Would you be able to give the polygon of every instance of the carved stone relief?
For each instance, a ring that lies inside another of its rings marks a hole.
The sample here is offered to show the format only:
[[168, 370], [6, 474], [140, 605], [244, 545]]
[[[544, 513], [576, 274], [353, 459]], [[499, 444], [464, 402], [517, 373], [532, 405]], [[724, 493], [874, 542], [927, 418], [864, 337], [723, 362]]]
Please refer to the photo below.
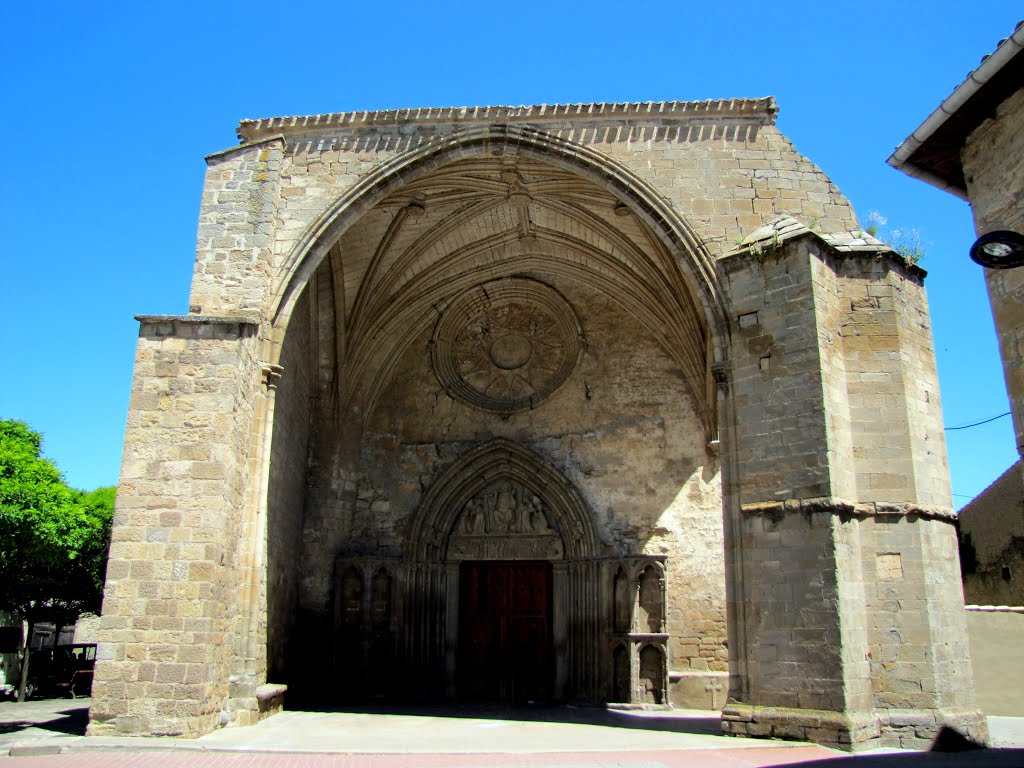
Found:
[[571, 373], [579, 359], [581, 330], [571, 307], [553, 288], [533, 280], [510, 278], [483, 284], [464, 293], [455, 299], [439, 320], [432, 342], [432, 361], [438, 378], [449, 393], [477, 407], [504, 413], [534, 406], [555, 391]]
[[492, 484], [465, 504], [452, 533], [449, 543], [448, 556], [450, 560], [479, 559], [561, 559], [565, 553], [562, 540], [540, 498], [525, 487], [510, 480], [502, 480]]

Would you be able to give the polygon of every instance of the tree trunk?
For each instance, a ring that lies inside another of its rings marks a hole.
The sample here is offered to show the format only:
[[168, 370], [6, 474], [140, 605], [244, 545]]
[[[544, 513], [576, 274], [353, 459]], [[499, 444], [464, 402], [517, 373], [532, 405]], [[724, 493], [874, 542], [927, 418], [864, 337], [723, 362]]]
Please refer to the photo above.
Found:
[[17, 702], [25, 702], [25, 691], [28, 678], [31, 639], [33, 634], [35, 621], [30, 618], [27, 625], [28, 629], [23, 644], [23, 654], [21, 666], [20, 682], [19, 682]]

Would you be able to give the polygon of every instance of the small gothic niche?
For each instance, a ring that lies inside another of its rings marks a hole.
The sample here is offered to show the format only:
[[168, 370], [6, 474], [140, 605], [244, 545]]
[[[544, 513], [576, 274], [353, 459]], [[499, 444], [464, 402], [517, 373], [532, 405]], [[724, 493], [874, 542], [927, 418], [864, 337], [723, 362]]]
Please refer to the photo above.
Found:
[[632, 698], [631, 693], [631, 681], [629, 653], [624, 645], [617, 645], [613, 652], [613, 682], [612, 701], [622, 703], [630, 702]]
[[341, 601], [340, 606], [343, 624], [353, 626], [360, 624], [362, 611], [362, 598], [363, 586], [361, 573], [354, 567], [349, 567], [344, 572], [341, 583]]
[[632, 591], [630, 587], [630, 580], [621, 565], [617, 570], [613, 580], [614, 619], [613, 623], [615, 632], [629, 632], [631, 628]]
[[648, 566], [643, 571], [639, 580], [638, 614], [639, 622], [639, 630], [642, 632], [659, 633], [663, 631], [663, 608], [662, 585], [660, 575], [654, 566]]
[[389, 627], [391, 618], [392, 586], [392, 579], [386, 570], [382, 567], [374, 575], [371, 582], [371, 622], [374, 629], [384, 629]]

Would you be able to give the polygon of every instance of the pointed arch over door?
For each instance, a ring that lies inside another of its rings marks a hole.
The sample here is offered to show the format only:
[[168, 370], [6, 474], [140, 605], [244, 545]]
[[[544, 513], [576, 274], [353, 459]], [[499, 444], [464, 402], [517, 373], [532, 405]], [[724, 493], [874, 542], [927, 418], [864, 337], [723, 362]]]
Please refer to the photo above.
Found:
[[603, 616], [600, 608], [600, 543], [591, 514], [582, 496], [560, 472], [531, 450], [506, 439], [495, 439], [470, 451], [437, 479], [425, 496], [412, 525], [408, 555], [409, 591], [405, 620], [408, 627], [406, 657], [410, 662], [409, 673], [424, 690], [444, 691], [449, 698], [458, 694], [460, 576], [468, 571], [460, 565], [468, 561], [506, 561], [525, 560], [550, 563], [552, 578], [551, 628], [554, 657], [551, 686], [555, 700], [597, 702], [605, 697], [600, 675]]
[[[559, 534], [564, 553], [556, 559], [577, 560], [598, 557], [599, 542], [592, 517], [581, 494], [567, 479], [544, 459], [529, 449], [510, 440], [499, 437], [473, 449], [439, 477], [424, 497], [410, 531], [410, 559], [419, 563], [440, 562], [463, 559], [452, 547], [467, 531], [466, 525], [475, 525], [473, 504], [491, 489], [499, 489], [505, 483], [516, 489], [516, 505], [521, 517], [514, 522], [501, 520], [501, 525], [507, 529], [514, 528], [517, 533], [532, 534], [534, 529], [545, 528]], [[542, 504], [542, 510], [531, 509], [538, 502]], [[481, 531], [487, 521], [480, 520]], [[461, 521], [462, 530], [455, 530]]]

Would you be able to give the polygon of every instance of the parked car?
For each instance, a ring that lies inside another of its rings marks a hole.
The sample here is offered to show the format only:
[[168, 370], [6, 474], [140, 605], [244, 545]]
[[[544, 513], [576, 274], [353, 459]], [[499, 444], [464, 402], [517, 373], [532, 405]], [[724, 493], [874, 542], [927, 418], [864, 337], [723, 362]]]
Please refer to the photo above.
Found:
[[29, 679], [26, 686], [26, 698], [36, 695], [48, 696], [68, 695], [72, 698], [90, 695], [96, 656], [96, 643], [80, 643], [56, 646], [52, 649], [43, 649], [33, 652], [29, 666]]

